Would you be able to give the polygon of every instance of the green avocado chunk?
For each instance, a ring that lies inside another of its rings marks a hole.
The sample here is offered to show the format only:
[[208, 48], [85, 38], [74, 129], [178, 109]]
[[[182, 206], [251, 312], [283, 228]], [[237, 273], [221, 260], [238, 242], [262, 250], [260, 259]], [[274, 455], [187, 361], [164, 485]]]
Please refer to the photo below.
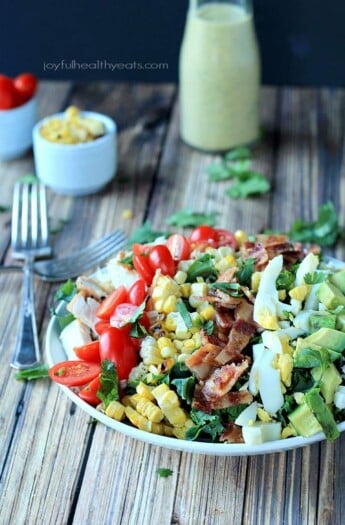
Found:
[[318, 313], [315, 313], [310, 315], [309, 320], [310, 331], [314, 332], [318, 330], [323, 327], [335, 329], [336, 327], [336, 319], [337, 321], [336, 315], [329, 312], [322, 312]]
[[337, 288], [339, 288], [342, 293], [345, 294], [345, 269], [342, 269], [338, 271], [331, 275], [330, 280]]
[[312, 376], [315, 381], [320, 381], [320, 390], [325, 400], [326, 404], [332, 403], [334, 399], [334, 395], [337, 388], [341, 383], [342, 379], [340, 374], [334, 365], [331, 362], [324, 371], [321, 366], [315, 367], [312, 371]]
[[345, 348], [345, 333], [331, 328], [324, 327], [304, 338], [304, 344], [307, 345], [311, 343], [318, 345], [337, 352], [342, 352]]
[[303, 403], [304, 404], [299, 405], [295, 410], [288, 415], [288, 418], [294, 428], [298, 434], [304, 437], [309, 437], [317, 433], [322, 431], [322, 427], [316, 418], [307, 404]]
[[338, 429], [332, 413], [322, 398], [319, 392], [319, 388], [314, 388], [305, 393], [305, 400], [307, 404], [313, 413], [320, 424], [325, 435], [328, 441], [332, 441], [339, 437], [340, 433]]
[[321, 283], [316, 293], [319, 300], [328, 310], [332, 310], [340, 306], [345, 306], [345, 296], [340, 289], [330, 282], [324, 281], [326, 282]]

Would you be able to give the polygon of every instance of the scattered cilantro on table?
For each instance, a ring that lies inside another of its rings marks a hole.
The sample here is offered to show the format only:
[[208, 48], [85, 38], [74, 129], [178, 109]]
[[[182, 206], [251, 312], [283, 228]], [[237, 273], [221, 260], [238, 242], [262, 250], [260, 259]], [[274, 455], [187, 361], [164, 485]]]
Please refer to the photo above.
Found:
[[339, 238], [344, 236], [344, 228], [340, 228], [338, 217], [334, 207], [333, 203], [329, 201], [319, 207], [317, 220], [315, 221], [307, 222], [300, 219], [294, 222], [288, 234], [292, 240], [308, 243], [315, 243], [321, 246], [331, 246], [335, 244]]
[[256, 171], [251, 168], [252, 160], [252, 153], [250, 149], [245, 147], [240, 147], [230, 151], [223, 156], [220, 163], [212, 164], [208, 166], [207, 173], [210, 181], [217, 182], [227, 180], [233, 180], [234, 184], [226, 190], [226, 194], [233, 199], [241, 199], [266, 193], [270, 190], [270, 182], [263, 173]]
[[172, 475], [173, 473], [173, 471], [171, 469], [167, 468], [159, 467], [161, 468], [158, 468], [156, 472], [157, 472], [158, 476], [161, 477], [166, 478]]
[[168, 225], [173, 225], [179, 227], [196, 227], [202, 225], [216, 226], [216, 218], [217, 212], [212, 212], [207, 214], [198, 212], [194, 212], [189, 209], [183, 209], [171, 215], [165, 220]]
[[49, 377], [48, 374], [49, 366], [45, 364], [44, 364], [31, 368], [23, 369], [15, 373], [15, 379], [20, 380], [35, 380], [37, 379]]

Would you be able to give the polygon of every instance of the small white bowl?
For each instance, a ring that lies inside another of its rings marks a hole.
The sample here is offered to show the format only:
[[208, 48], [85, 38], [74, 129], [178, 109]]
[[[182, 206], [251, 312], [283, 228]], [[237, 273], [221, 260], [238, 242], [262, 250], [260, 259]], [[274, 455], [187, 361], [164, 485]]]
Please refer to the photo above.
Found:
[[51, 142], [41, 136], [40, 129], [47, 121], [53, 118], [64, 118], [64, 114], [60, 113], [46, 118], [37, 123], [33, 130], [33, 146], [36, 174], [41, 181], [57, 193], [74, 196], [81, 196], [98, 192], [115, 176], [117, 164], [117, 149], [116, 124], [112, 119], [100, 113], [83, 111], [82, 116], [93, 118], [103, 123], [106, 129], [105, 135], [90, 142], [77, 144], [63, 144]]
[[12, 160], [20, 157], [32, 146], [32, 131], [34, 126], [37, 121], [37, 98], [33, 97], [24, 104], [15, 108], [6, 110], [0, 110], [0, 160]]

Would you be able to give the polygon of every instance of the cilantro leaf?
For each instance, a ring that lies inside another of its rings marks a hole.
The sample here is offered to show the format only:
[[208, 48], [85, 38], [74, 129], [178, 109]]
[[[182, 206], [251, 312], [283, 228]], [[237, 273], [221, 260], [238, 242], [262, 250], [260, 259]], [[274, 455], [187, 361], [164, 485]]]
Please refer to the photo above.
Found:
[[190, 414], [193, 421], [196, 425], [188, 429], [186, 433], [186, 439], [189, 440], [207, 440], [216, 441], [217, 437], [224, 431], [224, 427], [221, 422], [220, 414], [207, 414], [200, 410], [192, 409]]
[[255, 268], [255, 258], [249, 258], [244, 260], [241, 264], [236, 276], [238, 280], [241, 285], [250, 287], [251, 285], [251, 278]]
[[170, 234], [167, 232], [156, 231], [152, 229], [152, 225], [150, 221], [147, 220], [139, 227], [133, 232], [131, 237], [128, 242], [130, 246], [135, 243], [140, 244], [150, 243], [154, 241], [159, 237], [166, 237]]
[[218, 289], [223, 292], [233, 297], [241, 297], [244, 295], [240, 285], [239, 283], [219, 282], [215, 282], [210, 285], [211, 288]]
[[15, 375], [15, 379], [20, 380], [34, 380], [36, 379], [49, 377], [48, 373], [49, 367], [49, 366], [44, 364], [31, 368], [29, 368], [18, 371]]
[[173, 472], [171, 469], [167, 468], [158, 468], [157, 471], [156, 471], [159, 476], [165, 478], [170, 476], [174, 473]]
[[100, 387], [97, 393], [97, 397], [101, 400], [105, 408], [113, 401], [117, 401], [120, 399], [119, 392], [119, 382], [116, 367], [112, 362], [108, 360], [104, 360], [101, 365], [100, 383]]
[[278, 290], [280, 290], [284, 289], [288, 291], [294, 286], [295, 279], [295, 275], [294, 273], [287, 270], [283, 270], [279, 275], [276, 281], [276, 286]]
[[216, 212], [212, 212], [208, 214], [198, 212], [194, 212], [188, 209], [183, 209], [171, 215], [165, 220], [168, 225], [174, 225], [178, 227], [196, 227], [202, 225], [215, 226], [216, 222]]
[[190, 404], [192, 403], [195, 385], [195, 380], [194, 376], [190, 376], [185, 378], [178, 378], [171, 380], [170, 384], [174, 386], [180, 398], [186, 401]]
[[213, 279], [217, 277], [218, 273], [214, 265], [214, 260], [210, 254], [204, 254], [195, 260], [188, 269], [187, 274], [187, 278], [188, 282], [194, 282], [198, 277], [202, 277], [210, 279]]
[[244, 198], [261, 194], [268, 192], [270, 189], [270, 184], [267, 178], [260, 174], [255, 171], [255, 175], [249, 176], [243, 180], [239, 180], [232, 186], [226, 190], [226, 194], [231, 198], [236, 199]]
[[226, 165], [222, 164], [212, 164], [208, 166], [207, 171], [208, 176], [210, 181], [216, 182], [224, 180], [232, 179], [233, 175], [231, 171]]
[[190, 313], [187, 308], [186, 305], [182, 299], [178, 299], [176, 302], [176, 308], [177, 310], [180, 314], [187, 328], [188, 329], [192, 328], [193, 324], [192, 319]]
[[59, 287], [55, 294], [54, 299], [56, 301], [63, 301], [68, 302], [73, 298], [77, 291], [77, 289], [76, 285], [73, 281], [69, 279]]
[[300, 219], [294, 222], [289, 233], [289, 236], [292, 240], [309, 243], [316, 243], [322, 246], [331, 246], [335, 244], [341, 232], [338, 219], [333, 203], [329, 201], [319, 207], [317, 221], [307, 222]]
[[252, 153], [250, 149], [247, 147], [238, 147], [231, 150], [224, 155], [224, 160], [227, 161], [232, 161], [243, 160], [248, 159], [252, 157]]

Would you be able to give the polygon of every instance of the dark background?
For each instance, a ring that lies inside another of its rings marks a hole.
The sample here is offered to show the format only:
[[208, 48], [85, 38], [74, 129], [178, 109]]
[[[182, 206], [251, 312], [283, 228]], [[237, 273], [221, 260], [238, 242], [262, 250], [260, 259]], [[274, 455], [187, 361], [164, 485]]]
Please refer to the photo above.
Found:
[[[53, 4], [44, 0], [37, 0], [33, 3], [4, 0], [0, 15], [0, 71], [13, 76], [24, 71], [30, 71], [45, 79], [100, 80], [156, 82], [176, 81], [178, 57], [188, 2], [184, 0], [135, 0], [128, 1], [110, 0], [93, 1], [89, 0], [61, 0]], [[255, 17], [262, 58], [264, 84], [345, 86], [345, 0], [331, 0], [327, 2], [319, 0], [254, 0]], [[165, 69], [139, 69], [138, 63], [166, 63]], [[110, 63], [120, 63], [119, 69], [110, 71]]]

